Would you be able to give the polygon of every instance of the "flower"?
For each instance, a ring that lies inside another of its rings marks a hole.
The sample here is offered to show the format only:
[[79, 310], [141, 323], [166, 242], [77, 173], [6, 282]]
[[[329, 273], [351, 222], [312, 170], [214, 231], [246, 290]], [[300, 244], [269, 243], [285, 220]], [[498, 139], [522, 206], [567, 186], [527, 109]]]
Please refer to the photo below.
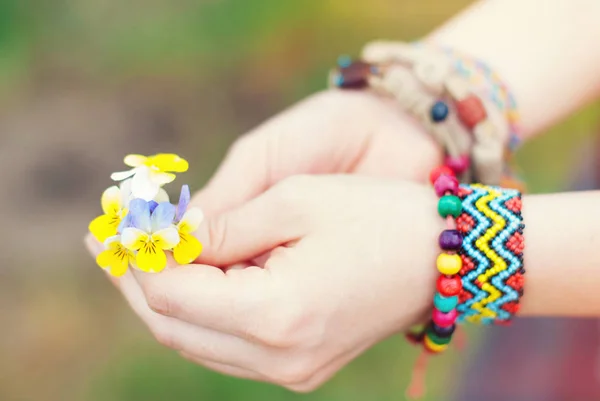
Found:
[[116, 277], [122, 276], [127, 270], [129, 265], [134, 263], [135, 255], [122, 244], [121, 237], [117, 235], [109, 238], [104, 242], [107, 249], [99, 254], [96, 259], [97, 264], [102, 268], [108, 271], [108, 273]]
[[165, 202], [156, 205], [152, 213], [150, 209], [151, 203], [141, 199], [135, 199], [130, 202], [130, 226], [123, 229], [121, 237], [122, 244], [130, 251], [138, 251], [135, 259], [137, 267], [141, 270], [147, 272], [160, 272], [166, 267], [167, 261], [164, 250], [169, 250], [174, 248], [179, 242], [179, 236], [177, 230], [173, 224], [173, 220], [175, 216], [175, 206], [169, 203]]
[[125, 157], [124, 162], [127, 166], [133, 167], [131, 170], [113, 173], [110, 178], [119, 182], [132, 176], [132, 191], [134, 198], [140, 198], [147, 201], [154, 199], [159, 191], [161, 186], [173, 181], [176, 176], [172, 172], [185, 172], [188, 168], [188, 162], [175, 154], [159, 154], [152, 156], [146, 156], [134, 154]]
[[[101, 203], [104, 214], [94, 219], [89, 225], [89, 230], [99, 242], [103, 242], [109, 238], [122, 232], [122, 228], [125, 222], [127, 213], [127, 206], [132, 198], [132, 180], [129, 179], [122, 182], [119, 187], [113, 186], [105, 190], [101, 198]], [[155, 197], [156, 202], [169, 202], [169, 197], [165, 190], [160, 188]]]
[[127, 210], [125, 207], [127, 200], [125, 191], [116, 186], [112, 186], [104, 191], [101, 198], [101, 204], [104, 214], [95, 218], [89, 225], [89, 230], [99, 242], [103, 242], [108, 238], [116, 235], [119, 226], [123, 218], [127, 214]]
[[177, 207], [175, 220], [177, 224], [176, 226], [179, 236], [179, 242], [173, 251], [173, 256], [178, 264], [188, 264], [195, 260], [201, 253], [203, 248], [202, 244], [192, 233], [197, 230], [204, 217], [202, 211], [198, 208], [193, 208], [187, 209], [190, 201], [190, 191], [188, 186], [184, 185], [182, 188], [178, 206]]

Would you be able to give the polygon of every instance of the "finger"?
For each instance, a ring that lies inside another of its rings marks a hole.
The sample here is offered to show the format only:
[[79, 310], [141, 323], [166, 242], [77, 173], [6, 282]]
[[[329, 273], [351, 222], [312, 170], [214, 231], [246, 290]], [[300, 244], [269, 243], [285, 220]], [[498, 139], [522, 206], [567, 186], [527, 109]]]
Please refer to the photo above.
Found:
[[161, 315], [151, 310], [146, 302], [143, 292], [131, 274], [127, 273], [122, 279], [121, 289], [125, 297], [133, 309], [149, 328], [160, 343], [167, 347], [190, 355], [194, 355], [197, 359], [247, 371], [259, 370], [261, 366], [268, 366], [278, 362], [272, 353], [259, 345], [246, 341], [241, 338], [203, 327], [194, 325], [169, 317]]
[[273, 302], [273, 286], [270, 273], [266, 270], [255, 267], [239, 270], [231, 270], [226, 273], [212, 266], [198, 265], [191, 265], [165, 270], [159, 274], [148, 274], [136, 271], [135, 277], [144, 295], [146, 305], [158, 314], [175, 318], [195, 325], [252, 340], [257, 338], [257, 331], [271, 323], [266, 305]]
[[208, 215], [219, 213], [233, 208], [253, 198], [284, 178], [299, 174], [320, 174], [349, 171], [360, 156], [374, 129], [380, 122], [394, 113], [394, 109], [369, 93], [328, 91], [313, 96], [268, 121], [244, 136], [233, 145], [225, 159], [205, 188], [192, 198], [192, 204], [202, 207]]
[[[104, 246], [94, 238], [92, 234], [88, 233], [84, 238], [84, 243], [88, 251], [93, 258], [96, 258], [98, 254], [105, 250]], [[109, 280], [115, 287], [119, 288], [119, 282], [118, 278], [111, 275], [107, 272], [105, 272]]]
[[376, 63], [387, 62], [398, 59], [403, 60], [410, 59], [411, 61], [414, 57], [415, 51], [415, 46], [410, 44], [399, 42], [379, 40], [368, 43], [363, 49], [361, 53], [361, 58], [368, 62]]
[[200, 263], [222, 267], [244, 261], [250, 260], [263, 254], [278, 246], [299, 238], [308, 231], [308, 221], [304, 217], [303, 206], [306, 202], [301, 198], [308, 197], [307, 192], [302, 190], [299, 178], [292, 178], [285, 181], [246, 203], [230, 211], [218, 215], [208, 216], [196, 233], [197, 237], [204, 245], [204, 251], [197, 260]]

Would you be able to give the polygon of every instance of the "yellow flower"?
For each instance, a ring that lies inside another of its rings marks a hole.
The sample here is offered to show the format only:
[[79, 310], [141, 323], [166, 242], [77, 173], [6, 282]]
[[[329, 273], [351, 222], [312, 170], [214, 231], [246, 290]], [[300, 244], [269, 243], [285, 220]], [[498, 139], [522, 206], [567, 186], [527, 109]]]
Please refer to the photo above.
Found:
[[125, 201], [121, 189], [115, 185], [105, 190], [101, 198], [101, 204], [104, 214], [94, 219], [89, 225], [89, 230], [99, 242], [103, 242], [108, 238], [116, 235], [119, 226], [123, 217], [127, 214], [127, 210], [125, 207]]
[[152, 156], [146, 156], [133, 154], [125, 157], [124, 161], [126, 165], [132, 167], [131, 170], [113, 173], [110, 177], [117, 182], [132, 177], [132, 193], [134, 198], [140, 198], [148, 201], [154, 199], [160, 188], [162, 186], [173, 181], [176, 177], [174, 173], [187, 171], [189, 166], [187, 161], [175, 154], [159, 154]]
[[105, 243], [107, 249], [99, 254], [96, 259], [97, 264], [102, 268], [108, 271], [108, 273], [116, 277], [121, 277], [127, 270], [129, 265], [134, 263], [135, 255], [122, 245], [120, 236], [114, 236], [107, 239]]
[[182, 265], [191, 263], [202, 253], [203, 246], [193, 234], [198, 228], [204, 217], [202, 211], [198, 208], [187, 209], [190, 199], [190, 193], [188, 185], [183, 185], [176, 213], [176, 219], [177, 223], [176, 227], [179, 235], [179, 242], [173, 251], [174, 258], [178, 264]]
[[166, 267], [167, 261], [165, 250], [172, 250], [179, 242], [179, 236], [177, 230], [173, 225], [173, 220], [175, 216], [175, 207], [169, 203], [164, 203], [158, 204], [152, 212], [150, 212], [150, 204], [142, 199], [133, 199], [130, 204], [131, 226], [124, 229], [121, 238], [122, 243], [129, 251], [138, 251], [135, 259], [137, 267], [141, 270], [147, 272], [160, 272]]

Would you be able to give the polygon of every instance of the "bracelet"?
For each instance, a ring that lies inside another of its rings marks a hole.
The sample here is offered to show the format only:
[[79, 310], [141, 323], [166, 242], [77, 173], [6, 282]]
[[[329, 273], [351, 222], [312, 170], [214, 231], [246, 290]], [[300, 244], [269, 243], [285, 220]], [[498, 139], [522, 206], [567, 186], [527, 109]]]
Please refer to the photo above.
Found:
[[521, 208], [521, 195], [518, 191], [476, 184], [474, 185], [462, 185], [458, 194], [462, 202], [462, 212], [457, 221], [457, 229], [464, 237], [460, 251], [463, 264], [460, 274], [463, 286], [458, 307], [460, 315], [459, 321], [465, 320], [476, 323], [489, 324], [509, 324], [513, 316], [518, 312], [520, 299], [523, 294], [524, 276], [523, 260], [524, 242]]
[[[401, 107], [418, 119], [444, 149], [447, 156], [445, 163], [452, 168], [462, 182], [475, 181], [520, 188], [521, 184], [507, 166], [511, 153], [507, 143], [515, 143], [517, 114], [514, 99], [499, 80], [495, 80], [498, 93], [489, 103], [476, 92], [481, 92], [464, 72], [466, 63], [449, 51], [443, 52], [431, 46], [413, 45], [397, 43], [385, 55], [370, 56], [369, 62], [351, 60], [347, 55], [338, 59], [338, 68], [330, 76], [330, 81], [333, 86], [346, 89], [360, 89], [368, 87], [385, 96], [394, 98]], [[510, 98], [510, 108], [499, 102], [501, 95]], [[497, 77], [490, 72], [490, 76]]]

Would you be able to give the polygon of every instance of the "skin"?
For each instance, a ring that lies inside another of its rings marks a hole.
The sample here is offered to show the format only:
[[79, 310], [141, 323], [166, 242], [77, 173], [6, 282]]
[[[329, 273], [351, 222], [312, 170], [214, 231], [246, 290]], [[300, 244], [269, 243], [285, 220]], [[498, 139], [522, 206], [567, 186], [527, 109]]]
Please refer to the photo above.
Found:
[[[157, 276], [132, 271], [114, 282], [160, 343], [179, 351], [184, 357], [217, 371], [238, 377], [271, 382], [296, 391], [312, 391], [356, 356], [385, 337], [404, 330], [427, 313], [434, 293], [436, 238], [445, 225], [436, 214], [436, 198], [431, 188], [402, 180], [424, 183], [429, 170], [440, 163], [441, 151], [419, 126], [388, 103], [366, 93], [328, 91], [311, 97], [245, 135], [232, 148], [212, 180], [193, 200], [208, 216], [197, 234], [206, 247], [197, 264], [168, 269]], [[578, 43], [577, 49], [600, 35], [600, 24], [590, 16], [600, 14], [600, 2], [590, 1], [585, 10], [569, 1], [554, 0], [545, 2], [543, 12], [534, 0], [489, 0], [473, 6], [430, 36], [431, 40], [488, 60], [510, 84], [521, 106], [524, 138], [530, 137], [544, 127], [581, 106], [600, 90], [600, 75], [596, 70], [600, 52], [580, 51], [560, 43]], [[599, 256], [600, 230], [593, 224], [600, 219], [599, 193], [530, 196], [524, 199], [527, 244], [526, 261], [528, 280], [522, 313], [530, 315], [600, 316], [599, 275], [594, 267]], [[364, 53], [385, 51], [389, 43], [375, 43]], [[577, 17], [577, 23], [555, 29], [566, 16]], [[85, 241], [93, 255], [102, 250], [90, 237]], [[536, 14], [536, 36], [531, 35], [531, 16]], [[562, 50], [570, 57], [556, 58]]]

